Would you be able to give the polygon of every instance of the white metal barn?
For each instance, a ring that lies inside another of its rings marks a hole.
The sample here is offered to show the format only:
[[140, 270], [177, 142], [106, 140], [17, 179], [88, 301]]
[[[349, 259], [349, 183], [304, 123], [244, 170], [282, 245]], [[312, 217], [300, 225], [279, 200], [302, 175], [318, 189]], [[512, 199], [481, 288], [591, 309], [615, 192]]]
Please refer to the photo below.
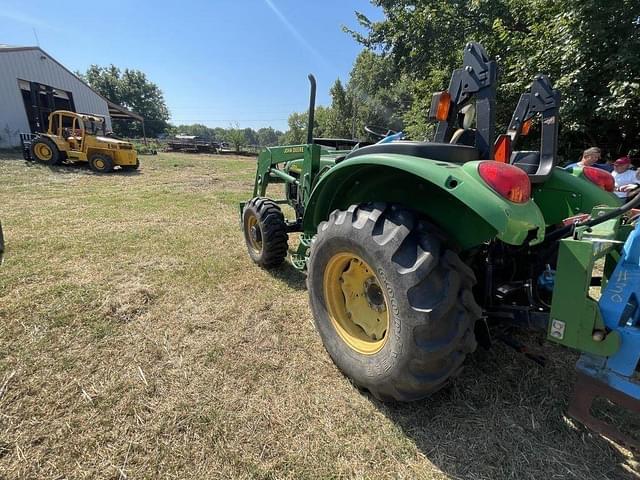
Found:
[[20, 145], [20, 133], [33, 133], [46, 130], [48, 126], [48, 115], [55, 110], [68, 110], [77, 112], [97, 114], [105, 117], [107, 130], [111, 129], [111, 118], [125, 118], [142, 121], [141, 117], [109, 101], [96, 92], [73, 73], [54, 59], [39, 47], [15, 47], [0, 45], [0, 148], [12, 147]]

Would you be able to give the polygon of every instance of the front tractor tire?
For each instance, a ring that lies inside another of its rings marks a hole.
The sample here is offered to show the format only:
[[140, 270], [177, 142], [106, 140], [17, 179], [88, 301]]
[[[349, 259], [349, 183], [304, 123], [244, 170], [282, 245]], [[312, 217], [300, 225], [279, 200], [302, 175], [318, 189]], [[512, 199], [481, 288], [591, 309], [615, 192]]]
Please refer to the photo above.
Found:
[[307, 282], [314, 321], [326, 349], [335, 363], [356, 385], [369, 391], [377, 398], [384, 401], [412, 401], [421, 399], [440, 389], [461, 370], [465, 357], [477, 348], [474, 333], [475, 321], [481, 317], [481, 310], [475, 301], [471, 290], [476, 281], [473, 272], [453, 251], [445, 249], [442, 239], [427, 222], [418, 219], [413, 212], [394, 205], [380, 204], [352, 205], [347, 211], [334, 211], [326, 222], [321, 223], [311, 247]]
[[51, 166], [60, 164], [62, 160], [61, 154], [54, 142], [48, 138], [41, 137], [43, 138], [38, 138], [32, 141], [31, 148], [31, 157], [40, 162]]
[[107, 155], [101, 154], [94, 154], [89, 157], [89, 165], [92, 170], [97, 173], [108, 173], [113, 171], [114, 166], [112, 158]]
[[282, 264], [287, 255], [288, 247], [288, 237], [286, 225], [281, 209], [273, 200], [261, 197], [255, 197], [246, 204], [243, 211], [243, 232], [249, 255], [254, 262], [264, 268], [272, 268]]

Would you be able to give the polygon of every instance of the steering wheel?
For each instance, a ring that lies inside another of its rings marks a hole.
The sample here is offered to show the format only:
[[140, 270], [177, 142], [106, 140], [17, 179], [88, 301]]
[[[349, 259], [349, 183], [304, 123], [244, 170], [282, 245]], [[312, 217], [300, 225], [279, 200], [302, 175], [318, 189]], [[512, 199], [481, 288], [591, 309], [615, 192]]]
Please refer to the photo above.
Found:
[[393, 134], [398, 133], [397, 131], [384, 127], [372, 125], [365, 125], [364, 130], [368, 133], [378, 138], [383, 139]]

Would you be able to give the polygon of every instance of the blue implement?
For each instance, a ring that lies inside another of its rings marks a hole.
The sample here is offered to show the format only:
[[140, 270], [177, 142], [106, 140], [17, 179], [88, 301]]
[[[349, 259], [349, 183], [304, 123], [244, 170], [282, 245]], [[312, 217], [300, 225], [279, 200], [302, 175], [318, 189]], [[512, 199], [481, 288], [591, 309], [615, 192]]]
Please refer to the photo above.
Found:
[[640, 445], [637, 439], [631, 438], [610, 425], [593, 417], [590, 412], [591, 405], [595, 397], [603, 397], [628, 410], [640, 413], [640, 223], [628, 237], [623, 247], [621, 257], [600, 298], [599, 307], [607, 329], [617, 331], [621, 337], [621, 346], [615, 354], [607, 358], [590, 354], [583, 354], [577, 364], [578, 378], [569, 410], [570, 414], [590, 427], [623, 444], [640, 449]]

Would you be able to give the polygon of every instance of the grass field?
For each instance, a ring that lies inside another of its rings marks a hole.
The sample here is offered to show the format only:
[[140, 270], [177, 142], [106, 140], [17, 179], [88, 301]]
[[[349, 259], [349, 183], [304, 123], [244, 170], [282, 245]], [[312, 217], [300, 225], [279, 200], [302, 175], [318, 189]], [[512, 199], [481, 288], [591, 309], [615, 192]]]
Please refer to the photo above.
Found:
[[49, 168], [26, 163], [13, 154], [0, 154], [0, 209], [8, 250], [0, 275], [0, 479], [241, 478], [611, 479], [639, 477], [638, 458], [565, 417], [577, 356], [555, 347], [534, 345], [549, 361], [544, 369], [502, 345], [472, 355], [462, 376], [450, 387], [426, 401], [408, 405], [385, 406], [354, 388], [334, 367], [315, 332], [307, 304], [304, 277], [287, 265], [269, 274], [250, 264], [239, 229], [237, 203], [250, 197], [255, 159], [164, 154], [143, 158], [140, 172], [99, 176], [82, 167]]

